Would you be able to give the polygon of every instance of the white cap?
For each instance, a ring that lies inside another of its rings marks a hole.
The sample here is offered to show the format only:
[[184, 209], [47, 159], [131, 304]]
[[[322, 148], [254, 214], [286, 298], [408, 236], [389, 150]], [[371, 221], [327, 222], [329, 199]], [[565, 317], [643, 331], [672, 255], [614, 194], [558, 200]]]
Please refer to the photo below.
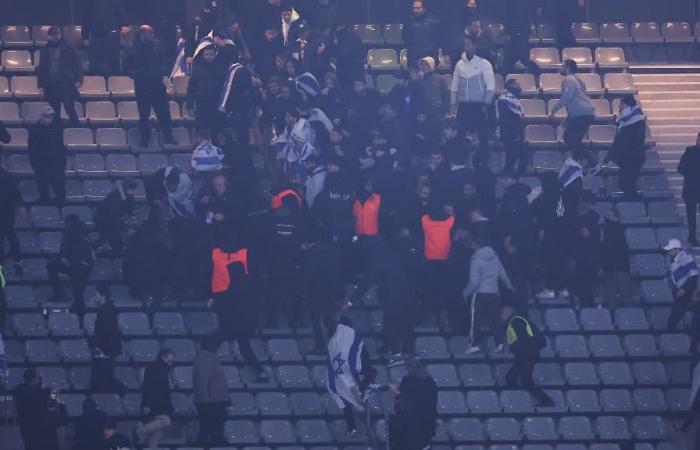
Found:
[[681, 249], [682, 247], [680, 240], [676, 239], [670, 239], [667, 245], [662, 248], [666, 251], [669, 251], [675, 249]]

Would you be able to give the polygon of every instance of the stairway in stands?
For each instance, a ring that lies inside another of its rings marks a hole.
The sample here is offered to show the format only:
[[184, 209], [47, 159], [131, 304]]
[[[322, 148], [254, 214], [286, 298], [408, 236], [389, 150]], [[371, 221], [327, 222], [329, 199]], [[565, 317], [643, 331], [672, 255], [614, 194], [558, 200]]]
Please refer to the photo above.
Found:
[[648, 118], [648, 123], [662, 163], [667, 173], [674, 195], [678, 201], [679, 208], [684, 215], [684, 206], [681, 198], [682, 178], [676, 171], [678, 162], [686, 147], [695, 143], [695, 138], [700, 129], [700, 66], [696, 73], [636, 73], [633, 77], [643, 109]]

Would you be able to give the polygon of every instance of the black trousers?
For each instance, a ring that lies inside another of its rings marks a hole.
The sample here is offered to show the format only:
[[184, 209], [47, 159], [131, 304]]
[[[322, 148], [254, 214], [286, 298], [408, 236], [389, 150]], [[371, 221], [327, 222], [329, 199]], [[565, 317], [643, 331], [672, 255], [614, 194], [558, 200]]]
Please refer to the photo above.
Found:
[[489, 128], [487, 112], [487, 105], [481, 103], [469, 102], [461, 102], [458, 108], [457, 117], [461, 135], [468, 131], [476, 131], [479, 141], [479, 149], [478, 156], [483, 161], [488, 162], [489, 135]]
[[7, 239], [9, 246], [9, 256], [13, 258], [18, 263], [21, 259], [21, 253], [17, 234], [14, 225], [14, 220], [8, 220], [7, 223], [0, 223], [0, 265], [2, 265], [5, 258], [4, 243]]
[[618, 184], [625, 196], [630, 197], [636, 196], [638, 188], [637, 187], [637, 183], [643, 166], [643, 162], [641, 163], [625, 163], [620, 165], [618, 176]]
[[323, 328], [325, 327], [327, 333], [330, 335], [333, 331], [335, 327], [334, 309], [335, 309], [332, 298], [316, 298], [316, 296], [309, 296], [310, 308], [310, 318], [316, 346], [318, 348], [323, 348], [327, 341], [324, 337]]
[[91, 72], [95, 74], [107, 77], [116, 74], [120, 72], [120, 34], [119, 29], [104, 35], [91, 36], [88, 52]]
[[137, 84], [135, 90], [137, 105], [139, 116], [139, 127], [142, 141], [148, 142], [151, 130], [150, 123], [150, 119], [151, 107], [154, 110], [159, 123], [160, 128], [166, 136], [171, 135], [172, 121], [169, 109], [169, 102], [164, 84], [159, 80], [144, 86]]
[[201, 403], [196, 405], [199, 416], [199, 431], [197, 439], [197, 444], [205, 447], [225, 445], [223, 434], [224, 425], [226, 418], [226, 403]]
[[578, 296], [581, 303], [584, 307], [590, 307], [594, 306], [594, 297], [592, 287], [592, 283], [594, 282], [596, 274], [588, 270], [582, 269], [576, 269], [573, 276], [572, 285], [575, 295]]
[[506, 382], [509, 387], [521, 387], [525, 389], [540, 402], [547, 403], [552, 401], [550, 397], [541, 389], [536, 386], [533, 379], [533, 373], [536, 360], [534, 357], [514, 355], [513, 364], [505, 375]]
[[687, 292], [680, 298], [674, 298], [671, 308], [670, 314], [667, 323], [667, 330], [675, 330], [680, 322], [688, 311], [691, 309], [694, 292]]
[[530, 51], [529, 36], [524, 34], [515, 34], [511, 36], [510, 41], [505, 50], [505, 63], [504, 72], [509, 73], [513, 71], [513, 68], [516, 62], [520, 61], [531, 72], [537, 74], [541, 70], [535, 62], [530, 59]]
[[61, 208], [65, 203], [66, 196], [65, 191], [65, 169], [62, 168], [58, 170], [43, 170], [35, 171], [40, 200], [42, 202], [49, 202], [50, 189], [52, 189], [55, 195], [55, 203]]
[[96, 249], [106, 242], [110, 244], [112, 252], [116, 255], [121, 255], [123, 251], [123, 243], [119, 227], [109, 226], [96, 226], [99, 236], [93, 245], [95, 249]]
[[521, 175], [525, 173], [529, 164], [529, 154], [528, 149], [522, 138], [511, 139], [505, 138], [503, 142], [505, 153], [505, 171], [516, 171], [517, 174]]
[[687, 221], [689, 233], [689, 238], [696, 239], [697, 218], [698, 206], [700, 202], [700, 199], [687, 197], [684, 197], [684, 202], [686, 207], [686, 211]]
[[567, 119], [563, 138], [567, 149], [573, 151], [580, 151], [583, 147], [583, 143], [582, 145], [583, 138], [594, 120], [594, 116], [579, 116]]
[[56, 298], [61, 298], [63, 295], [63, 289], [59, 275], [61, 274], [68, 275], [71, 281], [71, 285], [73, 292], [75, 307], [81, 310], [85, 308], [84, 297], [84, 292], [87, 280], [90, 273], [90, 268], [72, 267], [67, 265], [59, 258], [50, 260], [47, 264], [47, 270], [49, 278], [53, 288], [53, 293]]
[[278, 261], [270, 267], [270, 286], [268, 304], [268, 318], [272, 327], [276, 326], [276, 319], [279, 312], [284, 311], [288, 318], [290, 327], [294, 328], [299, 325], [300, 316], [301, 277], [297, 265], [292, 261]]
[[57, 117], [60, 117], [61, 109], [61, 104], [63, 104], [67, 115], [70, 121], [71, 126], [78, 127], [79, 123], [77, 113], [75, 107], [75, 102], [77, 99], [77, 91], [75, 86], [69, 86], [58, 83], [50, 83], [46, 88], [44, 93], [47, 101], [51, 107], [55, 110]]
[[115, 393], [122, 395], [126, 390], [125, 386], [118, 380], [114, 376], [115, 358], [112, 356], [107, 356], [103, 357], [93, 357], [92, 362], [90, 385], [91, 392]]

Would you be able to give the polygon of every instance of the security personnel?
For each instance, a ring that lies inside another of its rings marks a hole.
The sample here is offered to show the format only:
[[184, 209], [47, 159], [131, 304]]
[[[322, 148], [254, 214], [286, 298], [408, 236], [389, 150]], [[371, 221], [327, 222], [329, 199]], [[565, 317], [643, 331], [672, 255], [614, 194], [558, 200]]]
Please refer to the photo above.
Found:
[[513, 364], [506, 374], [506, 381], [509, 386], [515, 387], [519, 384], [525, 389], [543, 406], [554, 406], [553, 401], [543, 390], [535, 386], [533, 378], [534, 367], [539, 358], [539, 352], [546, 344], [544, 337], [539, 330], [526, 319], [523, 315], [517, 314], [513, 306], [507, 305], [501, 309], [501, 318], [506, 325], [506, 340], [514, 357]]
[[373, 183], [369, 179], [361, 188], [356, 191], [356, 198], [353, 204], [353, 214], [355, 218], [355, 233], [359, 236], [376, 236], [379, 231], [379, 218], [381, 202], [381, 196], [373, 191]]
[[249, 275], [248, 262], [248, 248], [239, 248], [232, 252], [227, 252], [220, 248], [214, 248], [212, 251], [212, 261], [213, 267], [211, 279], [211, 290], [214, 295], [219, 294], [229, 289], [230, 285], [230, 280], [228, 270], [228, 266], [234, 263], [238, 263], [242, 264], [245, 275]]
[[290, 187], [280, 189], [277, 193], [272, 196], [271, 203], [271, 209], [277, 209], [281, 207], [283, 202], [283, 199], [288, 196], [291, 196], [296, 199], [298, 208], [302, 203], [302, 199], [300, 195], [291, 187]]
[[423, 285], [423, 305], [432, 307], [437, 320], [442, 309], [446, 306], [447, 292], [447, 261], [452, 245], [451, 234], [455, 221], [453, 208], [447, 204], [441, 207], [433, 206], [428, 214], [422, 216], [421, 221], [424, 237], [424, 255], [425, 265]]

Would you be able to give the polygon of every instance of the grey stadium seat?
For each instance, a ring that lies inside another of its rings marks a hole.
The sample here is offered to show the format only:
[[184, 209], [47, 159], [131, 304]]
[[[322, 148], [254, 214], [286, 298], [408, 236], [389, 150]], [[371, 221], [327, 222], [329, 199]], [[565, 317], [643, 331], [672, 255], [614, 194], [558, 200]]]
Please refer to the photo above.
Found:
[[692, 28], [688, 22], [666, 22], [661, 24], [661, 30], [665, 43], [693, 43], [695, 39], [692, 34]]
[[443, 337], [418, 337], [416, 340], [416, 355], [422, 359], [433, 360], [450, 360], [450, 354], [445, 341]]
[[600, 403], [603, 409], [607, 413], [625, 413], [632, 412], [636, 409], [632, 402], [630, 391], [623, 389], [602, 389], [599, 394]]
[[114, 187], [111, 181], [107, 180], [100, 180], [88, 179], [83, 182], [83, 192], [87, 201], [95, 202], [103, 199], [112, 192]]
[[522, 391], [502, 391], [500, 395], [500, 401], [504, 413], [511, 414], [517, 414], [530, 413], [534, 412], [534, 408], [532, 398], [528, 392]]
[[39, 367], [37, 370], [37, 374], [41, 377], [43, 386], [51, 389], [68, 390], [68, 382], [65, 370], [60, 367]]
[[573, 362], [565, 364], [564, 371], [567, 383], [568, 384], [574, 386], [597, 386], [600, 382], [594, 364], [587, 362]]
[[597, 418], [595, 426], [597, 434], [601, 440], [610, 441], [626, 441], [631, 438], [625, 418], [618, 416], [603, 416]]
[[64, 362], [78, 362], [83, 363], [91, 361], [92, 353], [87, 341], [84, 339], [69, 339], [60, 341], [59, 346], [59, 351]]
[[589, 347], [593, 356], [596, 358], [622, 358], [625, 354], [618, 336], [612, 335], [594, 335], [589, 338]]
[[79, 336], [83, 334], [78, 317], [75, 314], [63, 312], [54, 312], [49, 315], [48, 322], [48, 327], [52, 335], [57, 336]]
[[304, 444], [318, 444], [329, 443], [333, 441], [333, 438], [325, 420], [314, 419], [316, 420], [301, 420], [296, 423], [297, 429], [297, 434], [301, 443]]
[[47, 363], [47, 364], [59, 362], [59, 357], [56, 346], [53, 341], [45, 340], [30, 340], [25, 343], [25, 354], [30, 363], [39, 364]]
[[19, 107], [16, 103], [12, 102], [0, 102], [0, 119], [7, 125], [22, 125], [22, 119], [20, 116]]
[[558, 146], [557, 138], [555, 129], [550, 125], [527, 125], [525, 129], [525, 140], [531, 145], [545, 147], [554, 147]]
[[583, 389], [581, 390], [568, 390], [566, 393], [566, 402], [569, 408], [572, 413], [592, 413], [599, 412], [601, 409], [596, 392], [589, 389]]
[[218, 317], [213, 312], [191, 312], [185, 314], [185, 322], [190, 333], [195, 336], [202, 336], [211, 334], [217, 330], [219, 325], [218, 322]]
[[591, 425], [590, 420], [586, 417], [564, 417], [559, 420], [558, 427], [558, 431], [564, 441], [591, 441], [595, 438], [595, 434]]
[[15, 333], [19, 336], [31, 337], [44, 336], [48, 336], [48, 331], [43, 316], [37, 313], [19, 313], [12, 316], [12, 323]]
[[648, 277], [661, 278], [666, 274], [665, 262], [662, 256], [658, 254], [642, 254], [642, 255], [633, 255], [633, 269], [640, 277]]
[[668, 377], [662, 363], [655, 361], [648, 362], [644, 361], [642, 362], [636, 362], [632, 364], [633, 372], [638, 385], [643, 385], [647, 386], [651, 385], [658, 386], [665, 386], [668, 382]]
[[104, 158], [100, 155], [96, 154], [79, 154], [74, 156], [74, 165], [77, 175], [85, 177], [102, 177], [107, 175], [107, 173], [104, 162]]
[[688, 335], [684, 334], [663, 334], [658, 339], [659, 347], [663, 355], [669, 357], [688, 356], [691, 348], [691, 344]]
[[613, 331], [614, 328], [611, 319], [610, 313], [607, 309], [593, 308], [583, 308], [580, 312], [580, 321], [584, 331], [590, 332], [607, 331]]
[[599, 44], [601, 41], [599, 28], [597, 23], [586, 22], [582, 23], [574, 23], [572, 27], [572, 31], [577, 43], [580, 44]]
[[21, 115], [23, 120], [26, 125], [29, 125], [37, 122], [39, 118], [44, 107], [49, 104], [45, 102], [24, 102], [21, 106]]
[[22, 25], [7, 25], [0, 28], [0, 39], [6, 47], [21, 48], [31, 48], [33, 45], [33, 41], [30, 32], [29, 27]]
[[487, 414], [487, 415], [500, 413], [501, 410], [497, 394], [493, 391], [469, 391], [466, 396], [466, 400], [470, 413], [474, 415]]
[[580, 335], [561, 335], [554, 338], [554, 348], [559, 358], [569, 359], [589, 358], [590, 353], [586, 345], [586, 341], [584, 337]]
[[631, 251], [647, 251], [658, 250], [659, 244], [656, 239], [656, 235], [653, 229], [649, 228], [627, 228], [625, 232], [626, 239]]
[[147, 175], [153, 174], [153, 173], [162, 168], [167, 166], [168, 164], [167, 158], [161, 154], [143, 154], [138, 156], [138, 164], [139, 170], [142, 174]]
[[460, 377], [465, 387], [484, 387], [493, 386], [495, 383], [490, 366], [485, 364], [466, 364], [460, 367]]
[[42, 95], [39, 91], [36, 76], [16, 76], [11, 79], [10, 84], [11, 90], [15, 98], [32, 99], [40, 98]]
[[610, 386], [627, 386], [632, 385], [634, 381], [631, 370], [627, 363], [621, 362], [601, 362], [598, 367], [598, 371], [603, 385]]
[[170, 348], [174, 353], [174, 360], [181, 363], [193, 361], [196, 353], [195, 347], [193, 341], [189, 339], [167, 339], [162, 343], [163, 347]]
[[264, 443], [269, 444], [289, 444], [296, 443], [296, 434], [293, 426], [288, 420], [263, 420], [260, 424], [260, 436]]
[[590, 49], [586, 47], [569, 47], [562, 50], [562, 60], [566, 60], [570, 59], [576, 62], [580, 70], [590, 70], [595, 67], [591, 53]]
[[519, 424], [514, 418], [491, 418], [486, 421], [485, 426], [486, 431], [491, 441], [514, 441], [519, 440], [521, 436]]
[[98, 146], [95, 142], [92, 131], [88, 128], [65, 128], [63, 134], [64, 144], [68, 150], [85, 151], [92, 151], [96, 150]]
[[391, 49], [369, 49], [367, 56], [367, 63], [370, 69], [374, 71], [391, 71], [400, 69], [397, 55], [395, 50]]
[[627, 44], [632, 43], [632, 39], [628, 25], [623, 22], [609, 22], [600, 24], [600, 33], [603, 44]]
[[523, 433], [528, 441], [538, 442], [547, 441], [557, 441], [559, 437], [555, 427], [554, 420], [550, 417], [528, 417], [523, 420]]
[[105, 161], [107, 172], [112, 176], [138, 176], [140, 172], [139, 172], [136, 159], [133, 154], [108, 154]]
[[536, 363], [533, 374], [536, 384], [544, 386], [564, 386], [565, 381], [562, 375], [561, 366], [556, 363]]
[[109, 101], [91, 101], [86, 103], [86, 116], [91, 125], [100, 126], [115, 126], [118, 124], [119, 120], [116, 114], [116, 111], [113, 103]]
[[455, 388], [460, 386], [460, 379], [454, 366], [450, 364], [431, 364], [426, 367], [427, 371], [435, 381], [439, 388]]
[[658, 416], [640, 416], [632, 418], [631, 425], [632, 432], [635, 438], [642, 440], [661, 440], [665, 439], [667, 435], [666, 426], [662, 418]]
[[264, 392], [257, 394], [256, 399], [261, 416], [269, 416], [282, 417], [291, 415], [291, 410], [286, 395], [280, 392]]
[[437, 403], [438, 413], [444, 415], [463, 415], [467, 413], [467, 407], [464, 396], [461, 392], [453, 391], [438, 391], [438, 401]]
[[246, 392], [242, 393], [230, 393], [230, 405], [228, 408], [229, 415], [234, 416], [241, 417], [255, 415], [259, 414], [257, 402], [252, 394]]
[[312, 392], [292, 392], [289, 396], [290, 405], [294, 415], [298, 417], [313, 416], [323, 416], [325, 413], [325, 408], [323, 403], [319, 394]]
[[182, 314], [175, 312], [158, 312], [153, 315], [153, 328], [156, 334], [165, 336], [180, 335], [185, 335], [187, 332]]
[[623, 341], [627, 354], [630, 358], [652, 358], [660, 355], [660, 351], [656, 348], [655, 339], [652, 335], [646, 334], [631, 334], [625, 336]]
[[549, 330], [553, 332], [568, 332], [577, 331], [580, 329], [574, 310], [567, 308], [553, 308], [545, 311], [545, 322]]
[[129, 145], [127, 142], [125, 131], [120, 128], [98, 128], [96, 132], [96, 142], [100, 149], [104, 151], [125, 151], [130, 149]]
[[666, 412], [667, 407], [663, 391], [660, 389], [649, 389], [643, 388], [633, 390], [633, 398], [638, 412]]
[[663, 41], [658, 23], [654, 22], [637, 22], [632, 24], [631, 31], [632, 36], [635, 43], [652, 43], [650, 44], [662, 43]]
[[119, 314], [118, 319], [120, 329], [124, 335], [131, 336], [140, 336], [149, 335], [152, 333], [150, 327], [147, 315], [139, 312], [126, 312]]

